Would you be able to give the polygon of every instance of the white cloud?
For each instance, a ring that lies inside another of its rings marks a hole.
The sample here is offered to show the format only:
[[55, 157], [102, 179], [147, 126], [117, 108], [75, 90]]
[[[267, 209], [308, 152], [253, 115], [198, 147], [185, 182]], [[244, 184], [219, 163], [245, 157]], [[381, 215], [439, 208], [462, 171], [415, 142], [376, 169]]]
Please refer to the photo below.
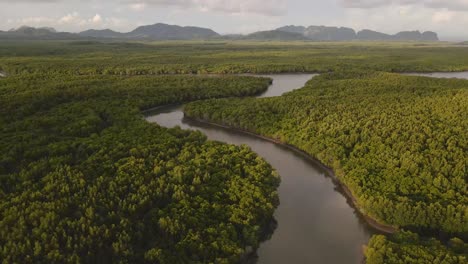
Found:
[[437, 11], [433, 14], [432, 19], [433, 22], [436, 23], [445, 23], [452, 22], [453, 19], [457, 16], [456, 12], [452, 11], [446, 9], [446, 10]]
[[141, 3], [142, 2], [138, 3], [134, 3], [129, 5], [130, 8], [135, 11], [140, 11], [144, 10], [147, 6], [145, 3]]
[[102, 23], [103, 19], [102, 18], [99, 14], [96, 14], [91, 20], [91, 22], [95, 24], [99, 24]]
[[[40, 24], [44, 24], [53, 22], [53, 19], [51, 19], [47, 17], [42, 17], [28, 17], [20, 19], [17, 21], [23, 25]], [[15, 21], [10, 19], [9, 23], [15, 23], [13, 22]]]
[[348, 8], [359, 8], [363, 9], [372, 8], [377, 8], [385, 6], [392, 6], [390, 5], [399, 6], [406, 6], [411, 5], [424, 7], [437, 9], [460, 10], [468, 10], [468, 0], [341, 0], [342, 5]]
[[237, 0], [235, 1], [229, 0], [160, 0], [143, 0], [139, 1], [130, 1], [132, 6], [137, 8], [141, 5], [171, 6], [186, 9], [195, 9], [204, 12], [217, 12], [233, 14], [256, 14], [268, 16], [278, 16], [286, 13], [287, 4], [287, 0], [271, 0], [267, 3], [263, 0]]
[[92, 17], [88, 18], [82, 17], [78, 12], [74, 12], [69, 14], [68, 14], [60, 18], [56, 21], [50, 20], [54, 22], [51, 24], [60, 25], [70, 25], [75, 26], [77, 25], [82, 27], [87, 26], [93, 26], [98, 27], [103, 26], [104, 22], [104, 19], [100, 16], [102, 15], [97, 14]]
[[68, 14], [62, 17], [58, 20], [58, 23], [62, 23], [64, 24], [69, 23], [73, 23], [80, 19], [78, 14], [77, 12], [73, 12], [73, 13]]
[[89, 17], [85, 17], [81, 16], [78, 12], [73, 12], [63, 16], [55, 18], [49, 17], [29, 17], [14, 19], [7, 19], [6, 21], [9, 26], [15, 28], [24, 25], [36, 27], [52, 27], [60, 29], [66, 28], [67, 31], [79, 31], [91, 28], [99, 29], [106, 28], [121, 28], [130, 25], [132, 26], [132, 24], [129, 20], [113, 17], [105, 18], [99, 14]]
[[425, 2], [427, 7], [438, 8], [443, 8], [451, 10], [468, 10], [468, 0], [426, 0]]

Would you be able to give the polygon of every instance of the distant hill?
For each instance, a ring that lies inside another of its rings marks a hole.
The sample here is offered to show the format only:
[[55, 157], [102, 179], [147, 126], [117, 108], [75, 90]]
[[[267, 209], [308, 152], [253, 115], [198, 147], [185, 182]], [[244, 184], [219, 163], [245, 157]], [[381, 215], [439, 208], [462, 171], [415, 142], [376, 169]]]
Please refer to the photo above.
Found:
[[437, 41], [439, 40], [437, 34], [434, 32], [427, 31], [422, 33], [419, 31], [402, 31], [404, 32], [400, 32], [395, 35], [393, 35], [392, 40], [400, 40], [404, 41], [407, 40], [426, 41]]
[[343, 41], [356, 39], [356, 33], [353, 29], [349, 28], [342, 27], [338, 28], [338, 27], [314, 26], [305, 27], [301, 26], [287, 26], [276, 29], [276, 30], [280, 31], [297, 33], [301, 34], [308, 39], [318, 41]]
[[340, 27], [340, 28], [336, 27], [316, 26], [303, 27], [301, 26], [287, 26], [276, 29], [279, 31], [292, 32], [301, 34], [308, 39], [318, 41], [341, 41], [355, 39], [357, 33], [353, 29], [349, 28]]
[[37, 28], [26, 26], [21, 26], [20, 28], [14, 29], [9, 30], [8, 33], [22, 35], [28, 35], [35, 36], [48, 35], [57, 33], [57, 31], [53, 28], [44, 27], [42, 28]]
[[356, 33], [354, 29], [343, 27], [311, 26], [307, 27], [294, 25], [281, 27], [275, 30], [261, 31], [246, 35], [225, 35], [223, 36], [208, 28], [189, 26], [170, 25], [161, 23], [152, 25], [140, 26], [132, 31], [125, 33], [117, 32], [110, 29], [105, 29], [101, 30], [91, 29], [78, 33], [58, 32], [54, 29], [45, 27], [37, 28], [25, 26], [7, 31], [0, 31], [0, 39], [22, 39], [69, 40], [97, 40], [101, 39], [124, 40], [193, 40], [198, 39], [202, 40], [211, 39], [238, 40], [260, 40], [265, 41], [269, 40], [288, 41], [300, 40], [323, 41], [349, 41], [356, 40], [379, 41], [438, 41], [438, 37], [435, 32], [403, 31], [394, 35], [390, 35], [370, 30], [363, 30]]
[[76, 39], [80, 37], [75, 34], [64, 32], [57, 32], [55, 29], [46, 27], [38, 28], [31, 27], [27, 26], [23, 26], [16, 29], [11, 29], [8, 31], [0, 31], [0, 39], [49, 39], [53, 40], [72, 39]]
[[281, 27], [275, 30], [287, 32], [296, 33], [304, 34], [307, 28], [303, 26], [299, 26], [289, 25], [291, 26], [287, 26]]
[[77, 34], [56, 31], [52, 28], [37, 28], [25, 26], [7, 31], [0, 31], [0, 39], [87, 39], [91, 38], [100, 39], [118, 39], [125, 40], [129, 39], [138, 40], [181, 40], [204, 39], [208, 39], [220, 37], [220, 35], [211, 29], [190, 26], [184, 27], [181, 26], [158, 23], [153, 25], [143, 26], [139, 27], [132, 31], [127, 33], [122, 33], [114, 31], [110, 29], [98, 30], [92, 29], [81, 32]]
[[294, 33], [300, 33], [308, 39], [318, 41], [339, 41], [362, 40], [375, 40], [373, 41], [381, 40], [404, 41], [439, 41], [437, 33], [428, 31], [422, 33], [418, 31], [406, 31], [400, 32], [394, 35], [385, 34], [383, 33], [370, 30], [363, 30], [356, 33], [354, 29], [343, 27], [310, 26], [308, 28], [301, 26], [284, 26], [275, 30]]
[[188, 27], [183, 27], [175, 25], [171, 25], [160, 23], [152, 25], [146, 26], [141, 26], [130, 32], [124, 35], [128, 38], [146, 39], [159, 40], [179, 40], [202, 39], [208, 39], [221, 36], [214, 31], [210, 29], [198, 27], [186, 26]]
[[88, 30], [78, 33], [81, 36], [85, 37], [102, 38], [123, 38], [125, 34], [108, 29], [101, 30], [97, 30], [91, 29], [89, 30]]
[[366, 30], [359, 31], [356, 36], [357, 39], [362, 40], [389, 40], [393, 37], [391, 35], [375, 31], [364, 29]]
[[242, 39], [253, 40], [281, 40], [285, 41], [298, 40], [307, 40], [307, 38], [301, 34], [300, 33], [288, 32], [276, 30], [271, 30], [273, 31], [261, 31], [253, 33], [243, 37]]
[[157, 40], [180, 40], [203, 39], [208, 39], [221, 36], [213, 30], [205, 28], [188, 26], [189, 27], [183, 27], [175, 25], [171, 25], [160, 23], [158, 23], [153, 25], [141, 26], [130, 32], [126, 33], [115, 32], [109, 29], [101, 30], [93, 30], [93, 29], [85, 31], [79, 33], [79, 35], [84, 37], [103, 38], [126, 39]]

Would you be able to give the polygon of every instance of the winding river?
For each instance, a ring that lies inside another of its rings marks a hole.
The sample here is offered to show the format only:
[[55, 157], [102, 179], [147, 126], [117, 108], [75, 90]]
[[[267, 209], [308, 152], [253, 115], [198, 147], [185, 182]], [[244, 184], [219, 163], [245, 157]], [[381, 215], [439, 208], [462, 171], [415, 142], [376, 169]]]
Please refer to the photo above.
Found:
[[[237, 145], [245, 144], [272, 165], [281, 176], [282, 180], [279, 190], [280, 204], [274, 215], [278, 225], [270, 240], [263, 242], [258, 251], [258, 258], [257, 263], [300, 263], [360, 263], [363, 259], [362, 246], [366, 244], [373, 231], [359, 217], [343, 195], [337, 189], [332, 180], [318, 164], [287, 148], [250, 135], [185, 119], [182, 110], [182, 106], [172, 106], [159, 109], [152, 113], [147, 113], [146, 120], [169, 128], [179, 126], [184, 129], [198, 130], [207, 135], [208, 139]], [[273, 79], [273, 83], [266, 92], [258, 97], [266, 97], [279, 96], [284, 93], [304, 86], [306, 82], [314, 76], [310, 74], [283, 74], [281, 75], [262, 75]]]
[[[281, 176], [282, 180], [279, 190], [280, 204], [274, 215], [278, 225], [270, 240], [263, 242], [258, 251], [257, 263], [331, 263], [335, 264], [344, 263], [361, 263], [363, 259], [362, 246], [367, 243], [369, 238], [375, 231], [363, 221], [320, 165], [285, 147], [251, 135], [223, 128], [185, 119], [182, 110], [182, 106], [170, 106], [146, 114], [146, 120], [169, 128], [179, 126], [184, 129], [198, 130], [206, 134], [209, 139], [237, 145], [245, 144], [272, 165]], [[279, 96], [284, 93], [304, 86], [306, 82], [315, 75], [309, 74], [284, 74], [282, 75], [262, 75], [273, 79], [273, 83], [266, 92], [258, 97], [266, 97]], [[457, 73], [407, 73], [407, 75], [413, 75], [443, 78], [459, 78], [468, 79], [468, 71]]]

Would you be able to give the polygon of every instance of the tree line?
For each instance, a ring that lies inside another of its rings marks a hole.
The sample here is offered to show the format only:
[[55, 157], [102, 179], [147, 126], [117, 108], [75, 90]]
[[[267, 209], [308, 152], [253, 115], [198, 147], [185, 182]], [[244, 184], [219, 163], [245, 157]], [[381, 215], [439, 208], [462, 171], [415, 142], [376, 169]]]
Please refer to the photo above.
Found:
[[270, 83], [270, 79], [247, 77], [223, 77], [147, 76], [133, 77], [89, 76], [47, 75], [12, 76], [0, 80], [0, 132], [0, 216], [0, 259], [6, 263], [233, 263], [258, 246], [278, 204], [277, 188], [279, 184], [279, 177], [271, 166], [245, 146], [235, 146], [209, 141], [199, 132], [184, 131], [179, 128], [167, 129], [146, 122], [141, 115], [141, 108], [215, 97], [252, 95], [264, 91]]
[[343, 71], [315, 77], [302, 89], [296, 90], [281, 97], [260, 99], [217, 99], [190, 103], [184, 109], [186, 115], [242, 129], [273, 138], [298, 147], [334, 169], [337, 176], [352, 192], [361, 211], [383, 223], [419, 232], [438, 236], [439, 232], [464, 238], [468, 237], [468, 219], [467, 158], [466, 154], [468, 123], [466, 116], [468, 112], [468, 81], [462, 80], [403, 76], [395, 74], [378, 72]]

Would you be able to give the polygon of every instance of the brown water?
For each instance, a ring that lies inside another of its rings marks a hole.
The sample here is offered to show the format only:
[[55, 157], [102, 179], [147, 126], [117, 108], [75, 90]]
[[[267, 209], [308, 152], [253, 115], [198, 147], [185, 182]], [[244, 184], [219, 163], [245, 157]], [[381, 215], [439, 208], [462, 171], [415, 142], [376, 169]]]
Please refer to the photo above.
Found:
[[[294, 152], [282, 146], [242, 133], [183, 119], [182, 106], [174, 106], [161, 109], [146, 118], [149, 122], [153, 122], [165, 127], [172, 127], [179, 126], [185, 129], [198, 130], [206, 134], [209, 139], [237, 145], [245, 144], [272, 165], [281, 176], [282, 181], [279, 188], [280, 204], [274, 215], [278, 225], [270, 240], [263, 242], [258, 251], [258, 263], [272, 263], [276, 264], [297, 263], [327, 263], [334, 264], [344, 263], [348, 264], [361, 263], [363, 259], [362, 246], [367, 243], [370, 236], [373, 232], [359, 217], [323, 170], [317, 164]], [[267, 92], [258, 97], [278, 96], [284, 93], [301, 87], [314, 75], [308, 74], [293, 74], [289, 75], [267, 75], [275, 80]]]

